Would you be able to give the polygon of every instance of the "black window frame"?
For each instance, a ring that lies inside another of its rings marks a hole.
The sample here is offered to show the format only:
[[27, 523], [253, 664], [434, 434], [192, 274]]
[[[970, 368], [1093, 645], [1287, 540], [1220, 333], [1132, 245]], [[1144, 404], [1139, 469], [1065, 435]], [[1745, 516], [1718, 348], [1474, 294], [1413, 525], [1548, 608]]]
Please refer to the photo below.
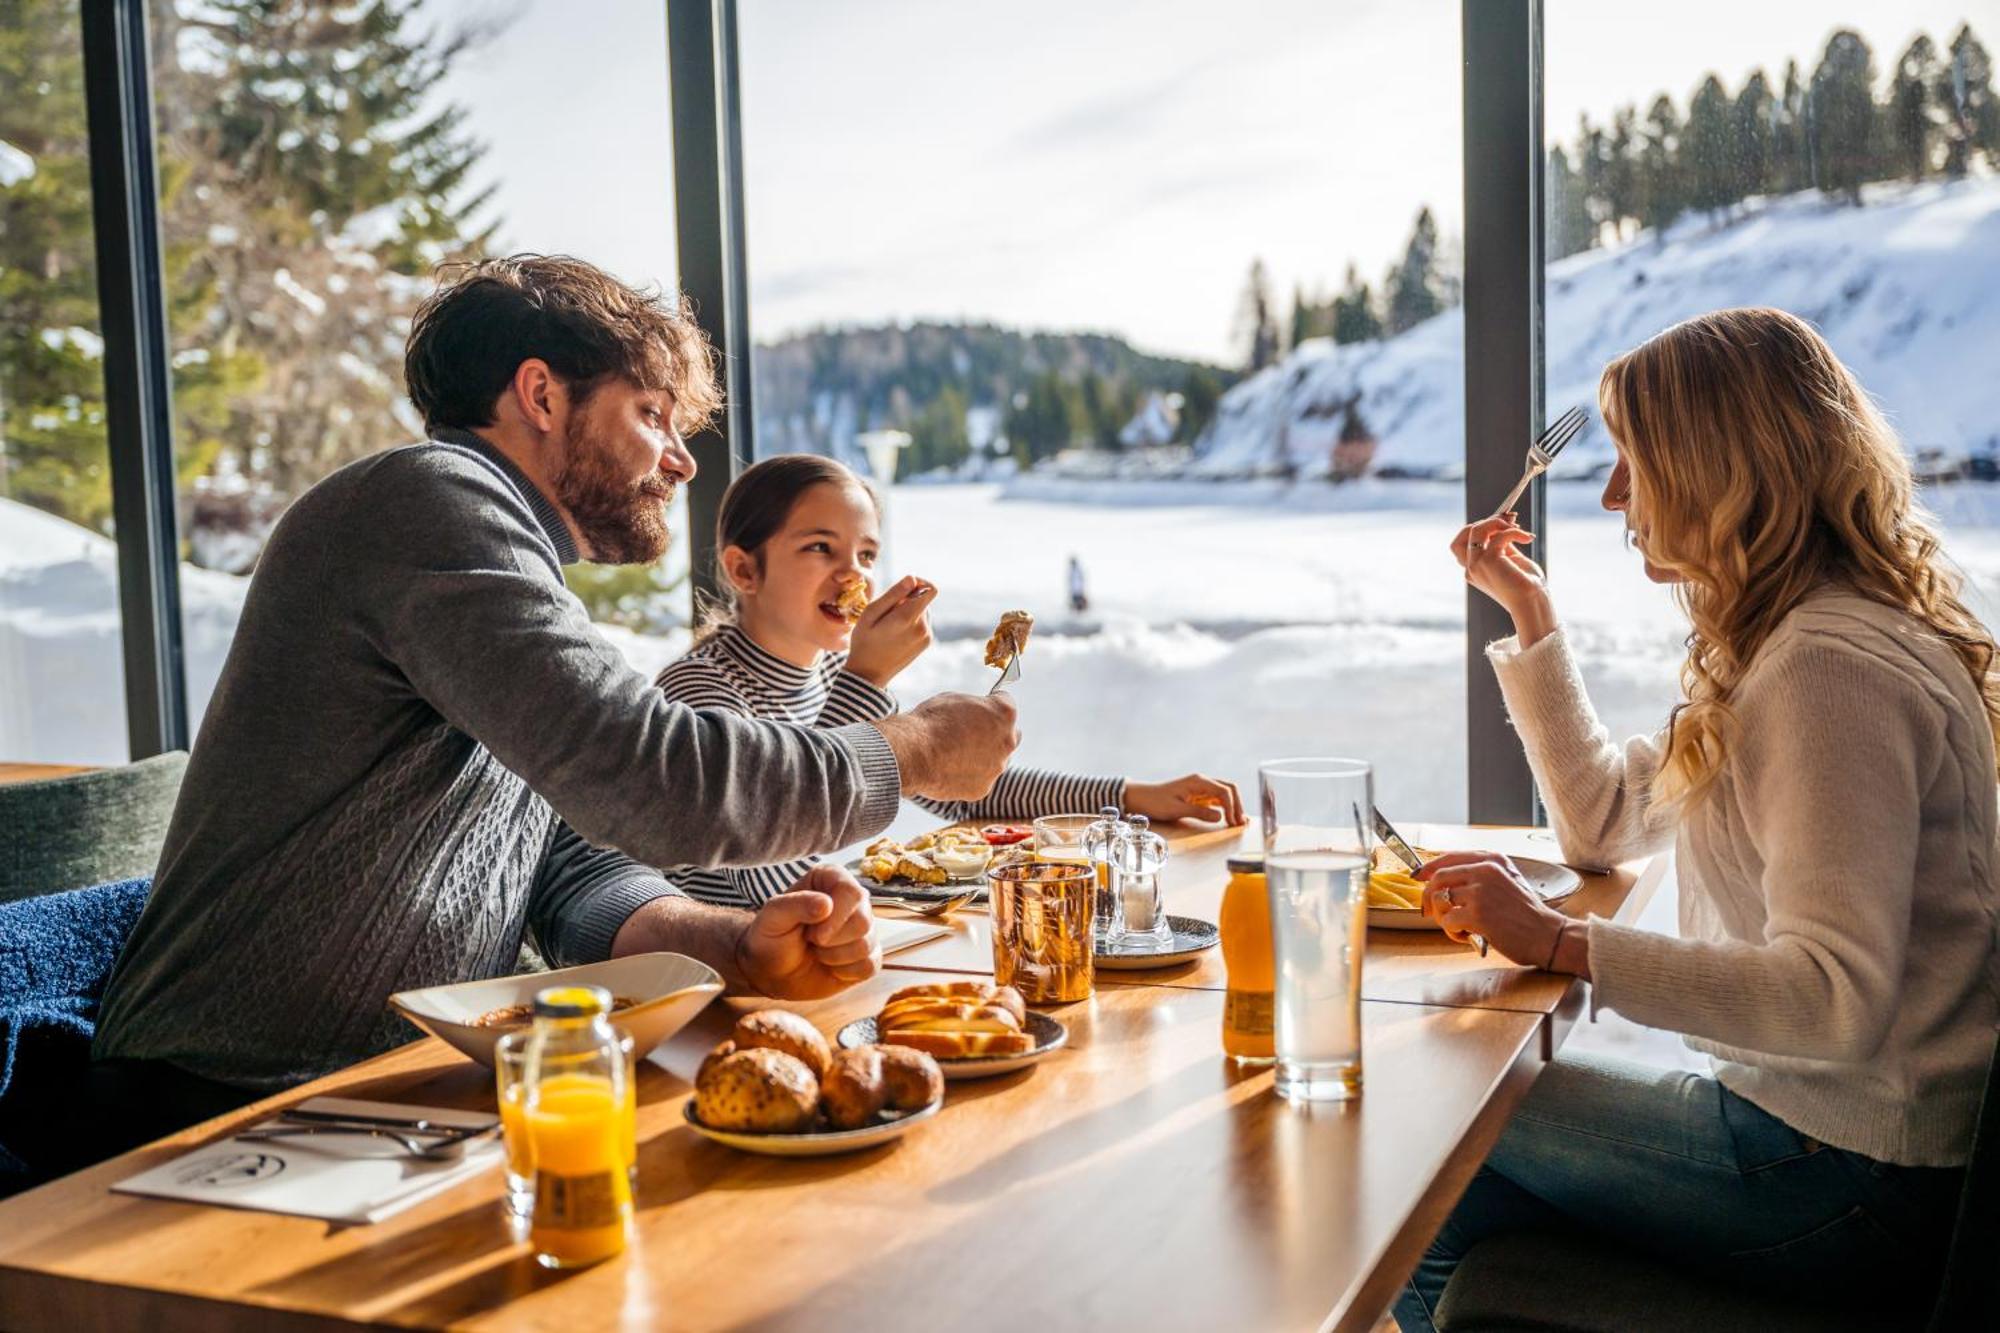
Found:
[[[104, 0], [83, 7], [85, 71], [90, 110], [93, 198], [105, 343], [106, 397], [118, 543], [129, 735], [134, 759], [186, 745], [189, 741], [175, 522], [167, 329], [164, 310], [145, 0]], [[1465, 195], [1465, 491], [1467, 520], [1482, 517], [1482, 502], [1507, 491], [1543, 418], [1542, 233], [1542, 16], [1540, 0], [1461, 0]], [[689, 487], [693, 587], [711, 592], [714, 519], [723, 491], [747, 460], [756, 458], [736, 0], [666, 0], [678, 278], [720, 357], [728, 404], [714, 426], [690, 441], [700, 471]], [[1530, 770], [1506, 717], [1483, 647], [1510, 630], [1501, 608], [1467, 588], [1466, 661], [1468, 816], [1473, 823], [1532, 824], [1539, 814]], [[1527, 498], [1529, 525], [1543, 534], [1544, 484], [1537, 480]], [[1547, 566], [1545, 538], [1530, 553]]]

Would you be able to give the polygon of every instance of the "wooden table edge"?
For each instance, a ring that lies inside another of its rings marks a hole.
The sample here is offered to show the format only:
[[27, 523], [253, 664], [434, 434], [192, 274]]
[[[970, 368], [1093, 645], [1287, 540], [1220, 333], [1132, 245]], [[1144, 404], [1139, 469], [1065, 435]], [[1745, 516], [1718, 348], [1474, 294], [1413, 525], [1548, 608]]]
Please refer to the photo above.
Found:
[[1539, 1076], [1546, 1061], [1536, 1037], [1543, 1024], [1525, 1034], [1512, 1062], [1499, 1074], [1477, 1113], [1421, 1192], [1412, 1208], [1354, 1290], [1345, 1310], [1333, 1311], [1320, 1327], [1338, 1333], [1371, 1333], [1380, 1323], [1435, 1236], [1457, 1204], [1513, 1114]]

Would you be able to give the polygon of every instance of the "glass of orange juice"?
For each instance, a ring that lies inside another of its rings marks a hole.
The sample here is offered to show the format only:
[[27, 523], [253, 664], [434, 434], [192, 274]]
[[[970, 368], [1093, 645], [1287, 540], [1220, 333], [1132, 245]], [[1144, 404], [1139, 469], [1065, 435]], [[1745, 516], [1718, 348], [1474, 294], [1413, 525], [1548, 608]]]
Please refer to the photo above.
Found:
[[536, 994], [533, 1027], [504, 1037], [495, 1050], [501, 1114], [506, 1139], [509, 1211], [525, 1211], [536, 1260], [546, 1267], [571, 1269], [622, 1253], [631, 1217], [636, 1146], [636, 1097], [632, 1042], [606, 1021], [612, 997], [599, 987], [550, 987]]

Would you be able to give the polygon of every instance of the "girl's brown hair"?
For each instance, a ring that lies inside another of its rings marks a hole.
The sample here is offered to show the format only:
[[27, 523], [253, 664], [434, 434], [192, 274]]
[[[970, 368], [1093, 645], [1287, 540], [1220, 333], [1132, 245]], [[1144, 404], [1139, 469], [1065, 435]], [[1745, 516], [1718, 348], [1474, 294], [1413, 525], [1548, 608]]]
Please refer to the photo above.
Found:
[[733, 545], [750, 553], [763, 570], [763, 546], [782, 529], [799, 500], [816, 485], [826, 484], [853, 487], [867, 495], [879, 518], [882, 511], [880, 497], [862, 477], [834, 459], [812, 454], [783, 454], [759, 461], [737, 476], [724, 493], [718, 513], [715, 552], [715, 595], [702, 598], [695, 637], [698, 642], [737, 620], [736, 595], [721, 561], [723, 552]]
[[1683, 579], [1675, 591], [1692, 623], [1681, 680], [1687, 698], [1675, 709], [1656, 790], [1667, 799], [1692, 802], [1715, 781], [1736, 728], [1730, 700], [1756, 653], [1787, 615], [1818, 585], [1832, 580], [1916, 618], [1955, 653], [1985, 701], [1990, 725], [2000, 734], [2000, 692], [1992, 672], [1996, 641], [1961, 600], [1962, 576], [1942, 558], [1937, 530], [1915, 495], [1912, 475], [1898, 436], [1814, 327], [1783, 310], [1751, 308], [1716, 311], [1673, 326], [1612, 362], [1602, 375], [1599, 394], [1605, 424], [1625, 454], [1631, 477], [1629, 516], [1649, 560]]

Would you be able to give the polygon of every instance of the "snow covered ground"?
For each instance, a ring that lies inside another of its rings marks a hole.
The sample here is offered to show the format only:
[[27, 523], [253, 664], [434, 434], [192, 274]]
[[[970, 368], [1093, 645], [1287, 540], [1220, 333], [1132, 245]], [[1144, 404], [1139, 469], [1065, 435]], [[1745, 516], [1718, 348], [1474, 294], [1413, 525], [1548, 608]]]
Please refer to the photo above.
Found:
[[[1549, 265], [1545, 285], [1546, 389], [1552, 415], [1573, 402], [1595, 410], [1597, 380], [1606, 362], [1672, 323], [1718, 307], [1775, 305], [1812, 320], [1887, 411], [1912, 450], [1940, 449], [1956, 457], [2000, 446], [2000, 421], [1993, 410], [1992, 351], [2000, 335], [2000, 177], [1987, 175], [1949, 183], [1870, 185], [1865, 208], [1839, 206], [1812, 192], [1748, 204], [1741, 218], [1715, 220], [1689, 213], [1657, 240], [1650, 231], [1617, 248], [1584, 252]], [[1245, 475], [1289, 457], [1303, 475], [1323, 474], [1349, 398], [1358, 393], [1363, 417], [1379, 442], [1377, 464], [1434, 469], [1463, 459], [1464, 312], [1454, 309], [1390, 341], [1337, 346], [1319, 338], [1224, 396], [1211, 430], [1198, 442], [1196, 470], [1207, 475]], [[1604, 461], [1611, 446], [1595, 425], [1570, 448], [1567, 467]]]

